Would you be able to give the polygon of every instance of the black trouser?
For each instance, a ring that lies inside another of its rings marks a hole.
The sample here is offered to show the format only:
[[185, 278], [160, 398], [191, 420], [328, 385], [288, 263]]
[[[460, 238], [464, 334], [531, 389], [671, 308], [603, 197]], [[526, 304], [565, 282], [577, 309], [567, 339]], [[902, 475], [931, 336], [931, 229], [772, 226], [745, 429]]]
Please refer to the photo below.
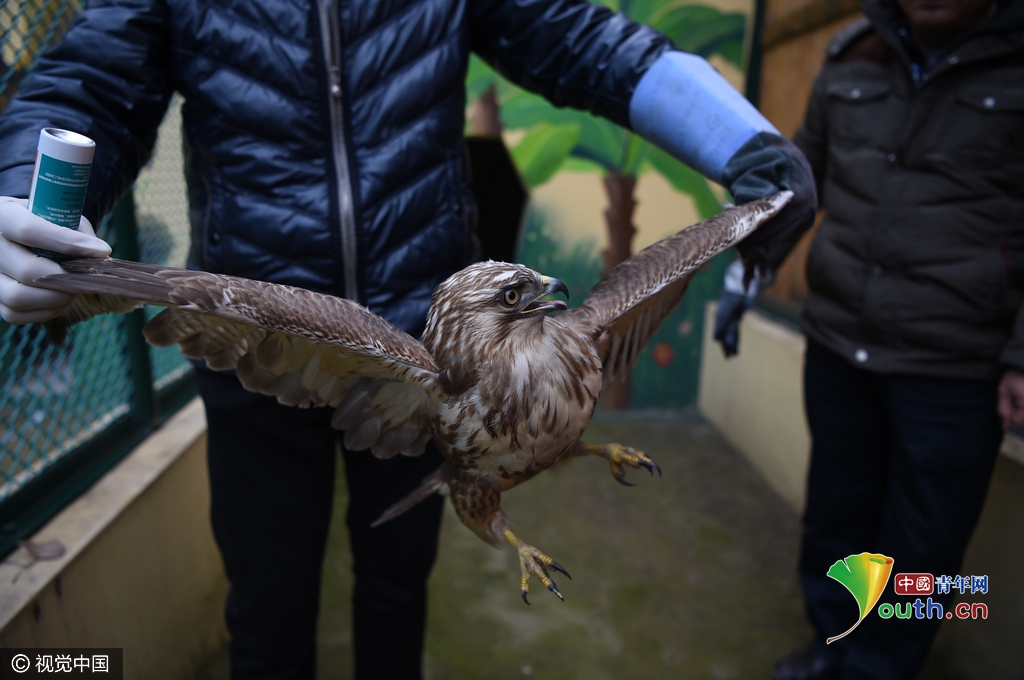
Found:
[[[245, 392], [234, 375], [198, 370], [200, 388], [206, 406], [213, 529], [231, 586], [225, 614], [230, 635], [232, 678], [306, 679], [315, 677], [316, 629], [322, 567], [333, 499], [337, 432], [329, 426], [331, 409], [301, 409], [279, 405], [274, 398]], [[432, 444], [421, 457], [378, 460], [368, 452], [343, 452], [349, 495], [347, 519], [356, 580], [353, 599], [355, 678], [401, 680], [420, 677], [426, 612], [426, 581], [435, 558], [443, 498], [435, 496], [375, 530], [369, 524], [440, 465], [441, 457]]]
[[[997, 382], [877, 374], [862, 371], [815, 342], [809, 342], [805, 362], [805, 403], [813, 442], [804, 517], [800, 571], [802, 587], [820, 651], [842, 665], [842, 680], [865, 678], [888, 680], [916, 678], [938, 628], [938, 619], [880, 619], [875, 609], [850, 635], [826, 647], [825, 638], [845, 632], [858, 618], [858, 608], [850, 592], [825, 574], [837, 560], [866, 551], [894, 557], [892, 577], [879, 602], [906, 603], [914, 598], [892, 594], [896, 572], [957, 576], [968, 541], [980, 514], [1003, 433], [997, 413]], [[948, 612], [950, 596], [932, 595]]]

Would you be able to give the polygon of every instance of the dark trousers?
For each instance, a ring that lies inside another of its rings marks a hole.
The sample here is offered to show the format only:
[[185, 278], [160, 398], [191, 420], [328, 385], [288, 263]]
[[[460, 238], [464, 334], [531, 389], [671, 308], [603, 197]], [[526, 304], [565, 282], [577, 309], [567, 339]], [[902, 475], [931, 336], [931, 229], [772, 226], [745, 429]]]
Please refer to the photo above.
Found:
[[[279, 405], [274, 398], [245, 392], [234, 375], [199, 369], [199, 385], [206, 406], [213, 529], [231, 585], [226, 611], [233, 679], [308, 679], [316, 677], [316, 630], [323, 558], [332, 509], [338, 432], [329, 427], [331, 409], [301, 409]], [[347, 518], [355, 575], [353, 600], [355, 675], [359, 680], [400, 680], [420, 678], [426, 614], [426, 581], [435, 559], [443, 498], [434, 495], [400, 517], [372, 530], [369, 525], [389, 506], [406, 495], [441, 464], [441, 456], [431, 444], [421, 457], [378, 460], [367, 451], [343, 453], [349, 496]]]
[[[919, 572], [956, 576], [983, 504], [1003, 433], [997, 413], [997, 382], [876, 374], [859, 369], [817, 343], [809, 342], [805, 362], [805, 399], [812, 444], [800, 562], [801, 583], [819, 651], [841, 665], [843, 680], [866, 678], [888, 680], [916, 678], [938, 628], [939, 619], [881, 619], [874, 610], [850, 635], [826, 647], [825, 638], [845, 632], [858, 618], [858, 607], [848, 590], [825, 574], [836, 561], [861, 552], [880, 553], [894, 558], [892, 577], [879, 602], [910, 602], [914, 599], [892, 594], [895, 574]], [[948, 612], [950, 596], [932, 595]]]

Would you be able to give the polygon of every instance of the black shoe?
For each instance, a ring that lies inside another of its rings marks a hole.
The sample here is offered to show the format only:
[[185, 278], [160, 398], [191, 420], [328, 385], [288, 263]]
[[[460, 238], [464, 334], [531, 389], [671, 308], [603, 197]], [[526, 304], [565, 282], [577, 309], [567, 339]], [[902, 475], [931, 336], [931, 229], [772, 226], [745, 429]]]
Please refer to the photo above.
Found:
[[805, 646], [792, 651], [775, 663], [771, 670], [771, 680], [836, 680], [839, 676], [839, 668], [819, 653], [812, 644]]

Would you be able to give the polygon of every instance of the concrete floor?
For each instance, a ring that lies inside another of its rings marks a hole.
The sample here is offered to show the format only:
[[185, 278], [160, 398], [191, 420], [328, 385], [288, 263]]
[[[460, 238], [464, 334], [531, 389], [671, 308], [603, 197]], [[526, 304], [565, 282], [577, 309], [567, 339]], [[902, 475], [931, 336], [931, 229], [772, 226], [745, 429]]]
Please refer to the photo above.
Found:
[[[771, 663], [783, 652], [809, 639], [795, 576], [798, 520], [739, 455], [693, 411], [598, 416], [584, 438], [595, 443], [619, 442], [643, 450], [663, 467], [663, 478], [630, 469], [627, 477], [639, 485], [631, 489], [617, 484], [602, 459], [585, 459], [541, 476], [504, 495], [503, 506], [522, 538], [558, 560], [574, 577], [556, 579], [567, 601], [563, 603], [534, 582], [529, 607], [520, 600], [518, 562], [512, 549], [492, 549], [464, 527], [446, 505], [439, 559], [432, 575], [425, 675], [432, 680], [483, 678], [717, 678], [766, 678]], [[326, 564], [320, 638], [320, 680], [349, 677], [351, 665], [349, 610], [350, 564], [343, 522], [344, 488], [339, 483], [337, 515]]]
[[[662, 479], [631, 469], [626, 476], [639, 485], [628, 489], [614, 481], [604, 460], [587, 458], [539, 477], [503, 496], [503, 506], [522, 538], [553, 557], [574, 576], [557, 578], [565, 603], [533, 582], [530, 607], [520, 600], [518, 562], [512, 549], [492, 549], [463, 526], [446, 503], [438, 560], [430, 582], [430, 607], [424, 671], [427, 680], [534, 679], [767, 679], [770, 666], [780, 655], [810, 639], [795, 573], [798, 542], [798, 519], [739, 454], [694, 411], [598, 414], [584, 438], [591, 443], [623, 443], [644, 451], [664, 469]], [[347, 490], [339, 479], [333, 525], [326, 558], [319, 638], [319, 680], [351, 678], [350, 563], [344, 517]], [[941, 665], [931, 662], [920, 680], [951, 680]], [[206, 677], [228, 678], [226, 653]]]

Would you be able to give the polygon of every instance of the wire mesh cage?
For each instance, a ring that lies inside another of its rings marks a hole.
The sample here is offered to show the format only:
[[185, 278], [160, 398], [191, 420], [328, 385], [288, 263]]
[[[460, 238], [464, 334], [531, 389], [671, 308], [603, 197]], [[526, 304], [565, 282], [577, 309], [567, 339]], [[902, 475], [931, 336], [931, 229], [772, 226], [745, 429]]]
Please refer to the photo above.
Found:
[[72, 20], [82, 8], [84, 0], [1, 0], [0, 5], [0, 111], [18, 91], [19, 86], [34, 69], [40, 56], [63, 36]]
[[[190, 229], [188, 218], [187, 195], [183, 170], [182, 144], [181, 97], [175, 95], [161, 125], [152, 159], [137, 179], [134, 189], [136, 230], [140, 261], [184, 267], [189, 247]], [[149, 347], [155, 390], [160, 391], [183, 377], [191, 368], [176, 346], [167, 348]], [[159, 313], [160, 308], [146, 307], [147, 319]]]
[[[134, 317], [101, 316], [74, 327], [62, 347], [49, 343], [42, 325], [12, 326], [0, 320], [0, 555], [31, 527], [11, 520], [10, 506], [50, 471], [81, 454], [90, 444], [112, 430], [130, 423], [137, 434], [151, 427], [159, 411], [153, 397], [186, 383], [192, 368], [176, 348], [146, 348], [142, 343], [140, 324], [160, 310], [148, 308]], [[175, 97], [163, 122], [152, 159], [140, 175], [132, 193], [134, 213], [128, 200], [127, 226], [123, 209], [120, 223], [108, 217], [97, 228], [97, 234], [111, 243], [116, 256], [137, 256], [141, 261], [184, 266], [188, 246], [189, 230], [182, 162], [180, 99]], [[41, 53], [60, 39], [83, 4], [81, 0], [0, 0], [0, 113], [32, 74]]]

